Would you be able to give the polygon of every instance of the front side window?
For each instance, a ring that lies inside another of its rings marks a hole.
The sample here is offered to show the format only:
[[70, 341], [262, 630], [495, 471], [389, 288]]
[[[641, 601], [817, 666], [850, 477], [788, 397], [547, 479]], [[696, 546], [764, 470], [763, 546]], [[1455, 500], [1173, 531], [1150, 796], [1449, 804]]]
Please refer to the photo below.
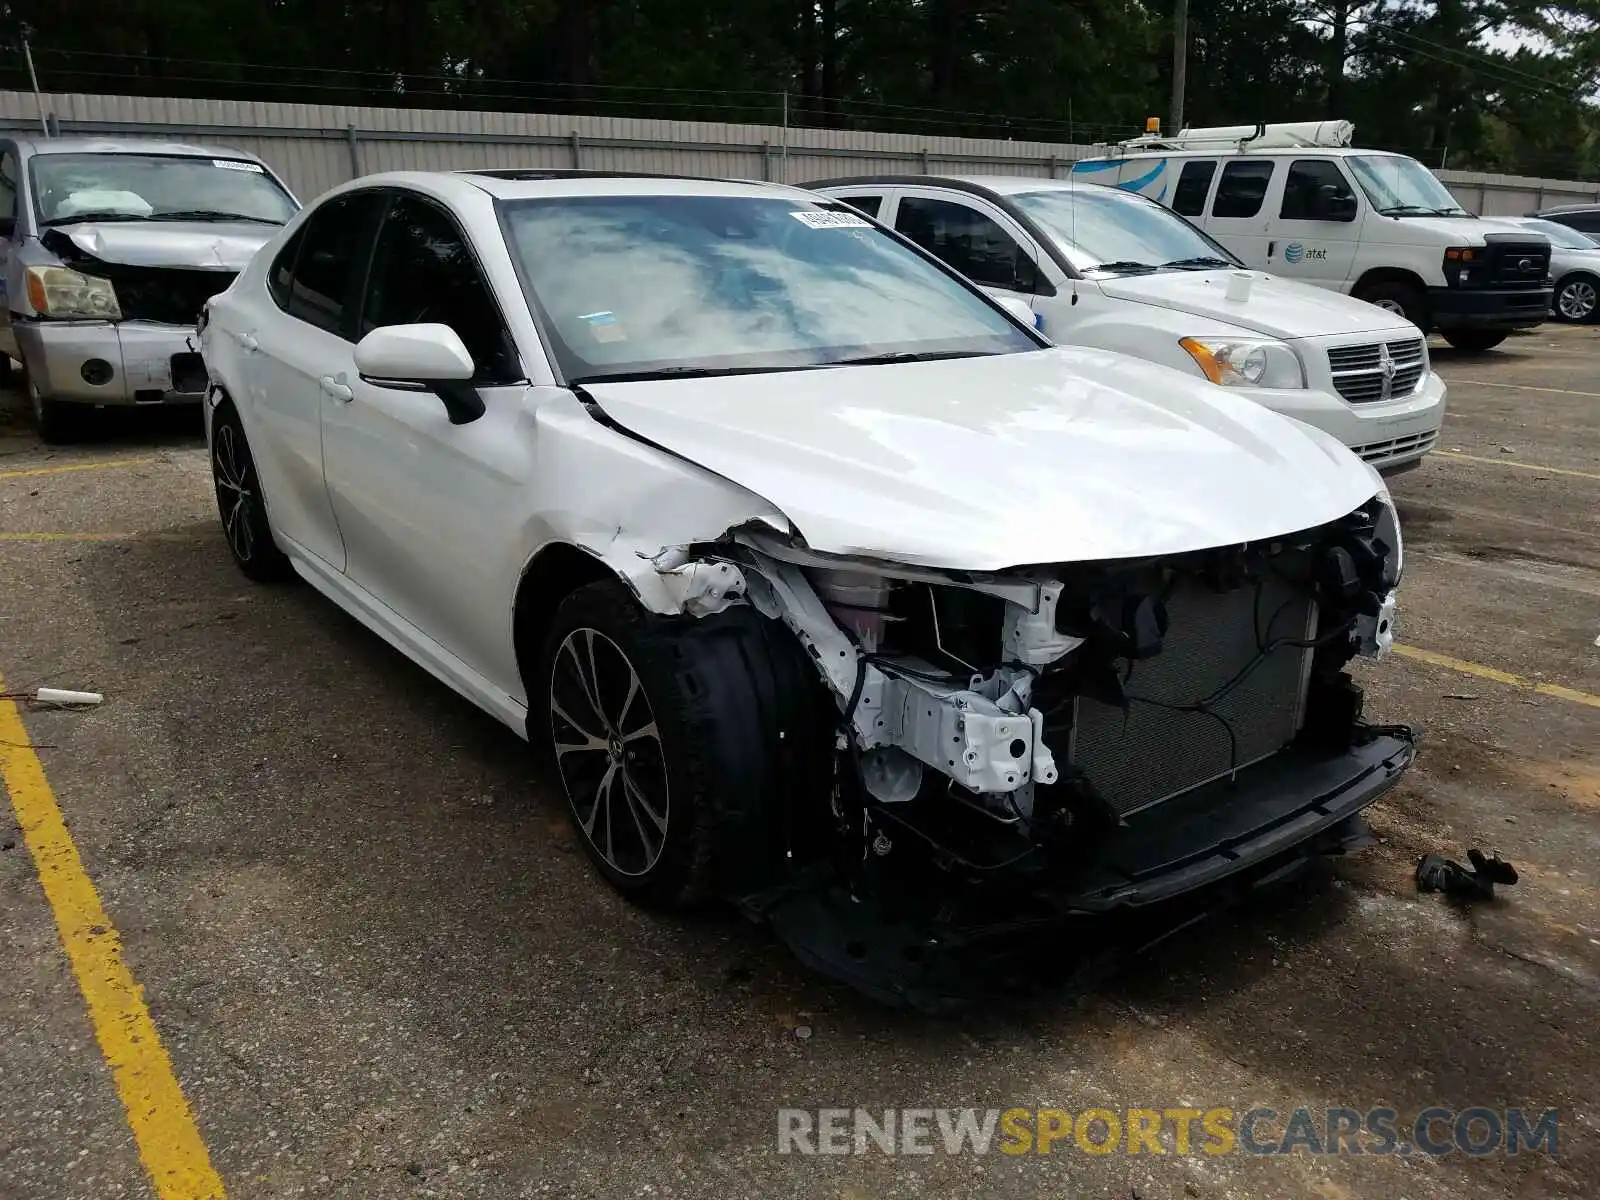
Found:
[[895, 229], [955, 269], [981, 285], [1019, 291], [1032, 291], [1037, 285], [1037, 272], [1031, 257], [997, 222], [966, 204], [930, 198], [902, 197], [896, 210]]
[[984, 297], [852, 211], [780, 197], [662, 194], [550, 197], [502, 203], [505, 232], [556, 361], [568, 382], [646, 375], [709, 374], [824, 366], [880, 356], [955, 357], [1028, 351], [1039, 345]]
[[35, 213], [41, 228], [85, 221], [243, 221], [283, 225], [298, 211], [298, 205], [259, 164], [239, 159], [131, 153], [43, 153], [31, 159]]
[[1439, 180], [1415, 159], [1397, 155], [1357, 155], [1346, 160], [1357, 182], [1377, 212], [1387, 215], [1468, 215]]
[[1215, 160], [1192, 160], [1185, 163], [1175, 190], [1172, 205], [1173, 210], [1183, 216], [1192, 217], [1202, 216], [1216, 167]]
[[1353, 221], [1356, 216], [1356, 198], [1348, 182], [1336, 163], [1323, 159], [1293, 160], [1286, 176], [1280, 216], [1284, 220]]
[[378, 219], [384, 206], [385, 195], [371, 190], [342, 195], [325, 203], [312, 214], [302, 232], [304, 240], [293, 267], [294, 274], [289, 283], [286, 309], [291, 316], [350, 340], [347, 316], [354, 297], [360, 269], [365, 266]]
[[476, 365], [475, 383], [488, 384], [511, 382], [521, 376], [502, 318], [477, 264], [454, 220], [436, 204], [410, 193], [396, 197], [386, 215], [375, 246], [358, 337], [380, 326], [440, 322], [455, 330]]
[[1045, 231], [1075, 269], [1086, 275], [1140, 274], [1162, 269], [1219, 269], [1236, 265], [1236, 260], [1217, 242], [1161, 205], [1134, 193], [1098, 185], [1076, 185], [1012, 194], [1011, 201]]
[[1248, 218], [1256, 216], [1260, 210], [1275, 164], [1272, 160], [1258, 160], [1238, 159], [1225, 164], [1213, 203], [1211, 215], [1216, 218]]

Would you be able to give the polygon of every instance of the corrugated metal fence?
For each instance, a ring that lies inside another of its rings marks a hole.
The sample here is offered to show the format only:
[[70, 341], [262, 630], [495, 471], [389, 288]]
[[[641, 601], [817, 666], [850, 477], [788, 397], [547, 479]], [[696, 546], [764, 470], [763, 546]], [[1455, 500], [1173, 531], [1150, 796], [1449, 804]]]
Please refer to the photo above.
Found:
[[[486, 167], [571, 167], [751, 178], [801, 183], [832, 176], [874, 173], [974, 173], [1052, 176], [1064, 173], [1075, 160], [1101, 151], [1090, 145], [634, 118], [47, 93], [41, 98], [45, 118], [60, 135], [179, 138], [238, 147], [266, 159], [305, 200], [359, 175], [394, 169], [456, 169]], [[1600, 200], [1600, 184], [1453, 171], [1438, 174], [1465, 208], [1488, 215], [1517, 214], [1565, 201]], [[0, 129], [40, 132], [40, 102], [31, 93], [0, 91]]]

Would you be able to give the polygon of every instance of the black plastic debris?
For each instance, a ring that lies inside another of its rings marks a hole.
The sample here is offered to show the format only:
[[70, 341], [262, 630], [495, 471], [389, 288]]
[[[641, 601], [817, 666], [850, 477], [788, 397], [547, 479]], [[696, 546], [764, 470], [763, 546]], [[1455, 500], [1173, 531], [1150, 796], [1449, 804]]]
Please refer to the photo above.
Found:
[[1496, 854], [1486, 855], [1477, 848], [1470, 848], [1467, 855], [1471, 869], [1438, 854], [1427, 854], [1418, 861], [1415, 877], [1418, 890], [1425, 892], [1443, 892], [1457, 900], [1493, 900], [1495, 884], [1507, 886], [1517, 884], [1519, 876], [1514, 867]]

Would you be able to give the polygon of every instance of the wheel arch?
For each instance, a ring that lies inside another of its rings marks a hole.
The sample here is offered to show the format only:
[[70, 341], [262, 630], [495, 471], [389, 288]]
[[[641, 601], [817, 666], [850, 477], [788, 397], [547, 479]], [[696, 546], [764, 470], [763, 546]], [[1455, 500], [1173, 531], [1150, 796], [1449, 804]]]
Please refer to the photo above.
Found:
[[513, 600], [513, 645], [519, 675], [527, 692], [530, 741], [532, 736], [531, 720], [535, 707], [531, 685], [537, 677], [537, 668], [545, 637], [560, 605], [573, 592], [588, 584], [608, 579], [626, 583], [611, 567], [594, 554], [570, 542], [553, 542], [540, 548], [523, 568]]
[[1395, 283], [1415, 288], [1425, 300], [1427, 295], [1427, 286], [1420, 275], [1410, 269], [1392, 266], [1383, 266], [1369, 269], [1360, 276], [1352, 288], [1352, 295], [1359, 297], [1360, 293], [1365, 289], [1382, 283]]

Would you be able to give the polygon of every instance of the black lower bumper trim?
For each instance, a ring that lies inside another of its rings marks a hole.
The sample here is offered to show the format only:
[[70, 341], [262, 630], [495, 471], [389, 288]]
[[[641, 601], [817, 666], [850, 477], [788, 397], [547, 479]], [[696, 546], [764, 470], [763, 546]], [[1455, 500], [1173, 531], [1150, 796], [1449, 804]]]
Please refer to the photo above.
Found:
[[1442, 329], [1467, 328], [1488, 328], [1511, 329], [1532, 327], [1542, 323], [1549, 317], [1553, 288], [1495, 289], [1476, 290], [1444, 287], [1429, 287], [1428, 296], [1434, 324]]

